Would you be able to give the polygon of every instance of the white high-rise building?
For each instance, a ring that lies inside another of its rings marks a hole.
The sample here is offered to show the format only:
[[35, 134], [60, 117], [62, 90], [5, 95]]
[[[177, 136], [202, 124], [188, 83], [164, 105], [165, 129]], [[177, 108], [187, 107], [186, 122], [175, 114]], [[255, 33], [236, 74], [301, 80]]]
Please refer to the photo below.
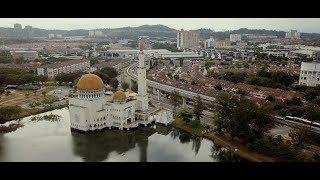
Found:
[[230, 42], [238, 42], [242, 40], [242, 35], [240, 34], [230, 34]]
[[94, 30], [90, 30], [89, 33], [89, 37], [93, 37], [95, 35], [95, 31]]
[[300, 86], [301, 85], [312, 86], [316, 86], [320, 84], [320, 63], [315, 61], [313, 62], [302, 62], [301, 65], [299, 81]]
[[98, 37], [102, 37], [103, 35], [102, 31], [98, 30], [95, 31], [95, 36]]
[[89, 37], [102, 37], [103, 35], [102, 31], [98, 30], [90, 30], [89, 33]]
[[17, 23], [15, 24], [14, 25], [14, 29], [18, 30], [22, 30], [22, 25], [18, 23]]
[[286, 33], [285, 38], [288, 39], [293, 39], [297, 40], [300, 39], [300, 33], [296, 30], [290, 30], [290, 31]]
[[199, 48], [200, 38], [199, 40], [200, 36], [199, 32], [194, 30], [186, 31], [182, 29], [183, 30], [178, 31], [177, 34], [177, 48], [180, 49], [195, 49]]
[[53, 34], [48, 34], [48, 38], [51, 39], [55, 38], [55, 35]]
[[209, 48], [214, 46], [214, 41], [216, 41], [212, 38], [210, 38], [204, 41], [204, 48]]

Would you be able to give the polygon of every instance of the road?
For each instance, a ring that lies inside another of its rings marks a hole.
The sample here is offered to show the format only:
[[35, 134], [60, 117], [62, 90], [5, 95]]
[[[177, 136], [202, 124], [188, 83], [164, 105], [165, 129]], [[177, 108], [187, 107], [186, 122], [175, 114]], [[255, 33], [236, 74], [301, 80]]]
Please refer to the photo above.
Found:
[[311, 127], [308, 125], [293, 121], [288, 120], [284, 120], [284, 117], [280, 117], [276, 118], [275, 116], [274, 120], [279, 123], [282, 124], [292, 127], [310, 127], [310, 130], [313, 132], [320, 134], [320, 128], [315, 127]]

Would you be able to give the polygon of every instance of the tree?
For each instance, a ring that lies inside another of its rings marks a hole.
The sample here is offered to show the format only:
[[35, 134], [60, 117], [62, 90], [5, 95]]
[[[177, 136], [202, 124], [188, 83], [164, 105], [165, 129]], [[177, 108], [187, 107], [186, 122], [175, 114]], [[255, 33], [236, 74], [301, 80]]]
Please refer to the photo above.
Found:
[[90, 59], [90, 66], [92, 66], [98, 63], [98, 59]]
[[240, 72], [236, 73], [232, 72], [227, 71], [229, 72], [225, 72], [222, 77], [223, 77], [224, 80], [230, 81], [236, 83], [243, 83], [247, 77], [247, 73], [243, 72], [244, 73]]
[[118, 88], [119, 83], [117, 79], [116, 78], [112, 78], [110, 81], [110, 86], [114, 88], [114, 89]]
[[5, 92], [5, 88], [4, 87], [0, 87], [0, 95], [4, 94]]
[[269, 104], [259, 107], [251, 100], [226, 93], [222, 92], [224, 93], [220, 93], [216, 96], [216, 100], [213, 105], [217, 112], [217, 117], [214, 123], [215, 123], [218, 133], [226, 132], [230, 134], [232, 138], [235, 137], [243, 138], [243, 140], [248, 140], [250, 141], [258, 137], [260, 137], [265, 133], [271, 122], [269, 116], [269, 112], [273, 109]]
[[267, 96], [266, 100], [271, 102], [275, 102], [276, 100], [277, 99], [270, 95], [268, 96]]
[[187, 108], [182, 108], [179, 112], [178, 114], [180, 118], [186, 122], [187, 123], [189, 123], [191, 120], [193, 116], [192, 111], [191, 111]]
[[175, 108], [176, 108], [179, 103], [181, 100], [182, 99], [179, 93], [180, 92], [174, 91], [171, 93], [170, 92], [170, 96], [169, 96], [172, 103]]
[[258, 77], [262, 77], [271, 78], [271, 73], [264, 70], [259, 70], [256, 74]]
[[99, 71], [96, 71], [92, 73], [98, 76], [102, 79], [105, 84], [109, 84], [111, 79], [109, 76], [110, 75], [108, 75], [103, 72]]
[[125, 92], [129, 87], [129, 84], [125, 82], [123, 82], [122, 81], [121, 86]]
[[305, 116], [308, 120], [313, 121], [319, 121], [320, 117], [320, 106], [316, 105], [318, 104], [311, 103], [307, 103], [305, 107]]
[[298, 97], [293, 97], [291, 100], [291, 102], [293, 105], [300, 106], [302, 105], [302, 102], [300, 98]]
[[0, 124], [2, 124], [6, 122], [14, 119], [17, 118], [22, 111], [22, 108], [19, 106], [2, 106], [4, 107], [0, 107]]
[[118, 74], [117, 70], [115, 68], [111, 67], [106, 67], [104, 68], [103, 68], [100, 70], [99, 71], [107, 75], [111, 78], [115, 78]]
[[5, 95], [8, 96], [11, 94], [11, 91], [7, 91], [9, 90], [5, 91]]
[[215, 90], [222, 90], [223, 88], [221, 84], [218, 84], [214, 86]]
[[132, 91], [137, 93], [138, 91], [138, 84], [137, 83], [133, 81], [132, 84], [131, 91], [132, 89]]
[[257, 138], [261, 138], [262, 136], [272, 125], [273, 124], [271, 119], [269, 115], [271, 112], [273, 108], [271, 105], [271, 104], [266, 103], [259, 107], [257, 106], [253, 106], [253, 109], [251, 110], [252, 116], [250, 122], [251, 127], [254, 133], [252, 138], [256, 139]]
[[81, 77], [84, 73], [82, 72], [74, 72], [76, 73], [71, 73], [67, 74], [63, 73], [59, 74], [55, 77], [55, 80], [59, 82], [60, 84], [63, 83], [68, 83], [73, 82], [77, 79]]
[[289, 134], [289, 135], [292, 140], [292, 141], [296, 147], [300, 148], [304, 148], [309, 141], [310, 143], [310, 132], [309, 134], [310, 129], [309, 128], [311, 127], [303, 127], [301, 128], [296, 128], [292, 130]]
[[309, 88], [311, 89], [307, 89], [305, 93], [305, 99], [308, 101], [312, 101], [316, 99], [317, 97], [317, 95], [318, 97], [320, 93], [317, 89], [313, 88]]
[[197, 121], [200, 122], [200, 119], [202, 116], [203, 111], [205, 108], [201, 98], [198, 94], [195, 100], [194, 109], [193, 107], [193, 112], [195, 116]]
[[183, 60], [183, 58], [179, 58], [179, 63], [181, 68], [183, 65], [184, 58]]
[[205, 65], [206, 70], [209, 70], [210, 67], [216, 64], [212, 61], [206, 61], [204, 67]]

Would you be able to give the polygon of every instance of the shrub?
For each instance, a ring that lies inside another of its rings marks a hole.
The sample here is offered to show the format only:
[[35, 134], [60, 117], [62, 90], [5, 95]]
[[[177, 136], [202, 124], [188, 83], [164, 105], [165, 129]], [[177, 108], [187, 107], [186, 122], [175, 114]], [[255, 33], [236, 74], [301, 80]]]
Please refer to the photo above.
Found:
[[282, 137], [280, 136], [276, 136], [278, 137], [274, 138], [270, 136], [264, 136], [256, 140], [251, 143], [248, 144], [249, 149], [274, 157], [280, 161], [301, 161], [303, 157], [300, 157], [299, 152], [291, 143], [284, 141]]

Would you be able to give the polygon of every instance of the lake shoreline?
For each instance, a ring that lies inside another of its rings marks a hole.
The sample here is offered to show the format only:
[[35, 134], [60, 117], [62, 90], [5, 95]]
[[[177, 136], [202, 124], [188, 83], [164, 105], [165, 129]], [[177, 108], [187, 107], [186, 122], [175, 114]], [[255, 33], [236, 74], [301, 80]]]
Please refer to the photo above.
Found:
[[194, 135], [208, 139], [213, 141], [214, 143], [219, 145], [227, 149], [231, 152], [247, 160], [254, 162], [272, 162], [276, 161], [273, 158], [260, 154], [250, 151], [247, 147], [233, 140], [229, 140], [224, 136], [217, 135], [215, 132], [207, 132], [203, 133], [201, 130], [197, 129], [191, 127], [185, 123], [180, 119], [175, 119], [175, 120], [171, 125], [176, 128], [180, 129]]

